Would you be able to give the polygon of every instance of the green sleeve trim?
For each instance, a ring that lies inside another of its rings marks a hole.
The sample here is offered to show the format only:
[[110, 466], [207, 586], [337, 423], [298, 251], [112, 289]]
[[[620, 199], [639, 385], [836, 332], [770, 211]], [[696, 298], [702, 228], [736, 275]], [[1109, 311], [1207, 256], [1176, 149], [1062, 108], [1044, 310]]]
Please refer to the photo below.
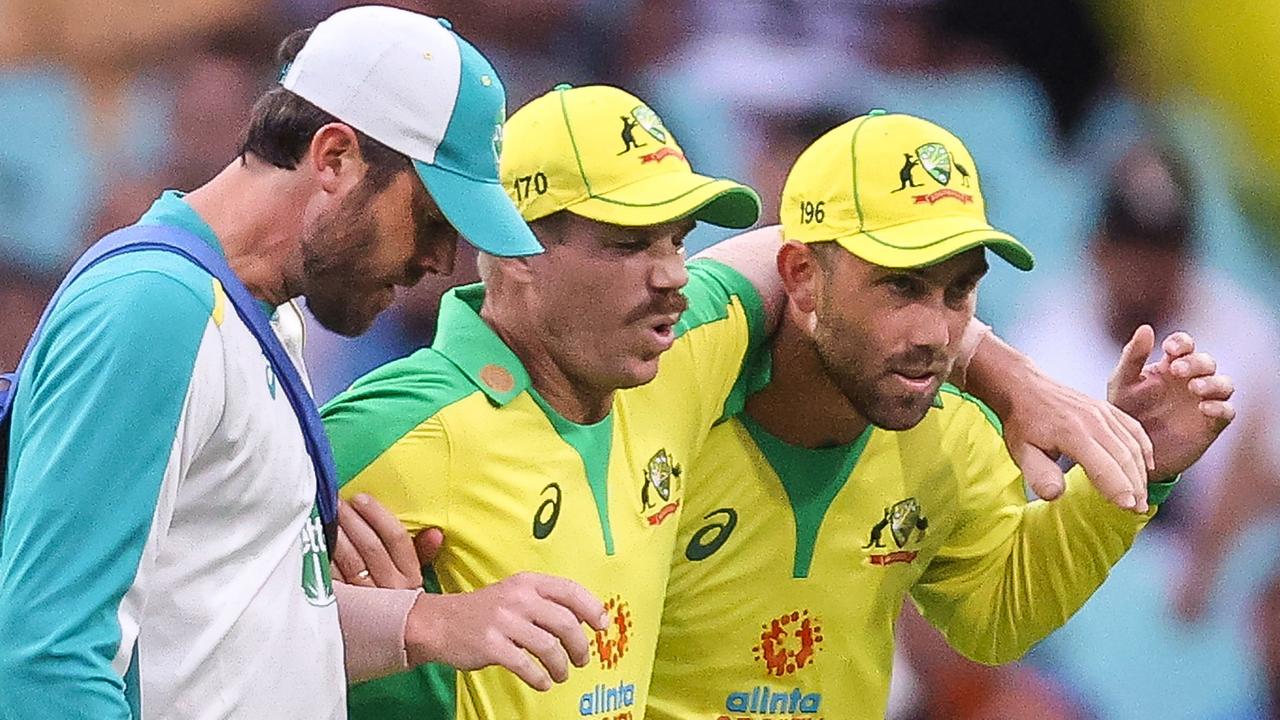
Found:
[[321, 415], [332, 447], [341, 486], [345, 486], [409, 432], [447, 407], [479, 391], [456, 366], [436, 350], [428, 348], [375, 369], [360, 379], [321, 408]]
[[961, 398], [976, 405], [981, 411], [988, 421], [997, 431], [1003, 437], [1003, 427], [1002, 422], [996, 413], [981, 400], [974, 396], [961, 390], [949, 383], [944, 383], [940, 388], [939, 393], [951, 395]]
[[1172, 493], [1174, 488], [1183, 476], [1179, 474], [1171, 478], [1161, 481], [1148, 483], [1148, 503], [1151, 505], [1159, 505], [1165, 502]]

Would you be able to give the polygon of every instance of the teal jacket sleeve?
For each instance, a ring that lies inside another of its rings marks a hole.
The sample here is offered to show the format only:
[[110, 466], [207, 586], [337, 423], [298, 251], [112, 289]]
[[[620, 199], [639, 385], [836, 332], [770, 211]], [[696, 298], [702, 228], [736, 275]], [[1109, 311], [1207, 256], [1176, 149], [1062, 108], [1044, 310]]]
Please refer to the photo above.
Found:
[[[144, 252], [106, 261], [77, 280], [59, 302], [21, 378], [14, 410], [7, 492], [0, 541], [0, 717], [27, 720], [78, 718], [113, 719], [139, 717], [135, 645], [139, 607], [145, 603], [145, 589], [137, 586], [140, 562], [151, 533], [163, 484], [176, 481], [179, 425], [188, 403], [196, 357], [210, 327], [214, 292], [211, 278], [180, 260]], [[217, 332], [210, 333], [221, 353]]]

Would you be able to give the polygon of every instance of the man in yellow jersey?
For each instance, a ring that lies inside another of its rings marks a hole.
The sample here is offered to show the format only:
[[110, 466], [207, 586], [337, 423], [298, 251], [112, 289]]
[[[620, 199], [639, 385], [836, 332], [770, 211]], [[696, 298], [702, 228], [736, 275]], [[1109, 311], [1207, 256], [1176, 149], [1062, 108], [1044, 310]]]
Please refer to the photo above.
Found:
[[[977, 166], [959, 139], [937, 125], [911, 116], [873, 111], [824, 134], [799, 157], [789, 176], [781, 203], [785, 239], [777, 260], [789, 300], [772, 351], [772, 381], [733, 419], [716, 427], [689, 471], [697, 482], [687, 490], [650, 696], [650, 720], [882, 719], [886, 709], [896, 616], [908, 594], [957, 650], [982, 663], [1010, 662], [1062, 623], [1092, 594], [1152, 514], [1123, 511], [1104, 499], [1078, 468], [1068, 472], [1066, 492], [1055, 502], [1027, 502], [1022, 476], [1003, 443], [1000, 420], [981, 401], [944, 383], [956, 353], [952, 340], [971, 321], [987, 250], [1025, 271], [1033, 257], [1017, 240], [987, 224]], [[1143, 370], [1155, 338], [1145, 325], [1125, 349], [1112, 389], [1112, 400], [1148, 425], [1157, 463], [1149, 473], [1153, 505], [1167, 496], [1173, 478], [1198, 458], [1233, 416], [1230, 383], [1183, 333], [1165, 340], [1165, 359]], [[917, 177], [911, 188], [899, 190], [899, 172]], [[1173, 379], [1173, 361], [1188, 366]]]
[[[770, 258], [777, 247], [776, 236], [743, 236], [716, 248], [730, 263], [735, 252], [751, 259], [736, 270], [712, 258], [684, 264], [681, 240], [697, 221], [744, 228], [758, 219], [758, 197], [739, 183], [696, 175], [661, 119], [641, 101], [617, 88], [563, 86], [516, 111], [505, 126], [504, 184], [548, 251], [524, 262], [482, 257], [484, 285], [455, 289], [444, 298], [434, 346], [375, 370], [323, 410], [348, 499], [365, 492], [382, 501], [411, 532], [439, 526], [446, 540], [433, 567], [443, 632], [450, 634], [454, 668], [430, 666], [351, 689], [354, 718], [640, 718], [645, 704], [666, 583], [690, 465], [714, 423], [739, 411], [757, 373], [745, 372], [778, 317], [783, 292]], [[603, 601], [609, 624], [588, 640], [579, 627], [581, 617], [551, 603], [532, 615], [525, 611], [534, 598], [508, 604], [504, 588], [526, 571], [567, 576]], [[1117, 502], [1145, 504], [1145, 478], [1137, 437], [1114, 418], [1063, 440], [1087, 453], [1091, 442], [1116, 487]], [[1008, 348], [985, 342], [978, 346], [989, 387], [1010, 389], [1030, 377], [1023, 367], [991, 359]], [[1026, 408], [1061, 410], [1075, 401], [1028, 389]], [[1071, 429], [1033, 418], [1043, 437]], [[1143, 487], [1127, 486], [1135, 473]]]

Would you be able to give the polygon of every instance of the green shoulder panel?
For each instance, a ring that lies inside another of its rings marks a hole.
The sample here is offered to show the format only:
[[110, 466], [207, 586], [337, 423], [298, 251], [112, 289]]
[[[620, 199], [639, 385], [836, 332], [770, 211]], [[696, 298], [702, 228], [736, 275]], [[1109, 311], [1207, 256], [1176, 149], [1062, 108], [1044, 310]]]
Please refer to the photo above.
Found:
[[676, 328], [677, 336], [701, 326], [726, 319], [733, 299], [737, 297], [747, 316], [749, 337], [747, 351], [743, 357], [737, 380], [726, 399], [723, 412], [717, 422], [722, 422], [742, 411], [748, 397], [768, 384], [772, 370], [770, 350], [767, 344], [764, 305], [758, 290], [742, 275], [727, 265], [707, 257], [688, 262], [690, 280], [684, 291], [690, 303]]
[[974, 396], [961, 390], [950, 383], [944, 383], [940, 388], [939, 393], [954, 396], [973, 404], [980, 410], [988, 421], [1002, 436], [1003, 434], [1003, 427], [1002, 422], [996, 413], [981, 400]]
[[364, 376], [321, 408], [321, 415], [332, 446], [341, 484], [349, 482], [407, 433], [448, 406], [465, 398], [478, 390], [454, 364], [434, 349], [426, 348], [406, 357], [379, 367]]
[[684, 291], [689, 303], [688, 308], [682, 315], [676, 329], [677, 336], [700, 326], [727, 318], [730, 305], [735, 297], [740, 301], [747, 315], [752, 348], [756, 347], [764, 341], [765, 321], [763, 301], [757, 290], [744, 276], [723, 263], [707, 258], [701, 258], [688, 262], [689, 282]]

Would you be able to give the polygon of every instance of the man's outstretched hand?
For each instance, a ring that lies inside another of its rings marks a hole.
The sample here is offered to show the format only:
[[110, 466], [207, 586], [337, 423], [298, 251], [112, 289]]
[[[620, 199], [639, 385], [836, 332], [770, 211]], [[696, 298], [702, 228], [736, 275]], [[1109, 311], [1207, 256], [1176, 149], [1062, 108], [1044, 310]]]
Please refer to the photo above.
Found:
[[1163, 357], [1157, 362], [1148, 364], [1147, 360], [1154, 348], [1154, 332], [1150, 326], [1144, 325], [1137, 329], [1122, 351], [1119, 361], [1108, 383], [1108, 400], [1143, 424], [1153, 446], [1155, 465], [1147, 474], [1150, 481], [1166, 480], [1184, 471], [1200, 457], [1234, 418], [1235, 412], [1230, 400], [1235, 388], [1228, 376], [1217, 374], [1216, 360], [1206, 352], [1197, 352], [1194, 339], [1186, 332], [1174, 332], [1161, 343]]

